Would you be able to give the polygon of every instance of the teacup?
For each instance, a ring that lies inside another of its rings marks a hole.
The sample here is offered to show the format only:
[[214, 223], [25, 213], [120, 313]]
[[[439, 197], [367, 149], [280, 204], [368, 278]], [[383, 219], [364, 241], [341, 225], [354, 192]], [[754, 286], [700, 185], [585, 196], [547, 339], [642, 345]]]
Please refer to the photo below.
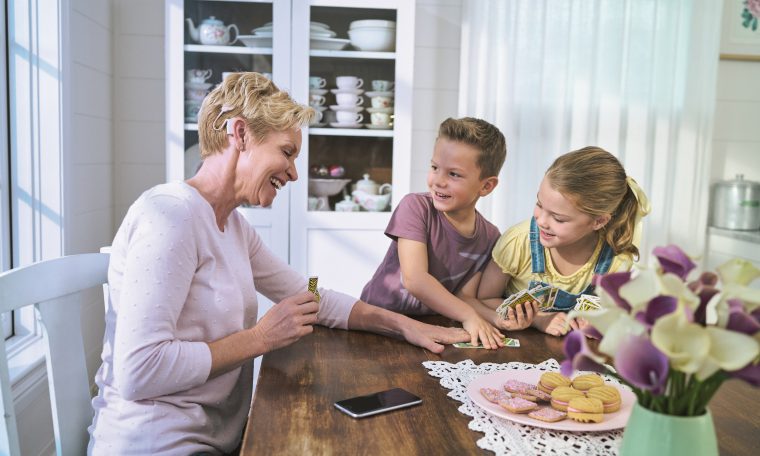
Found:
[[212, 76], [212, 69], [191, 69], [186, 71], [187, 82], [196, 83], [203, 83]]
[[394, 84], [392, 81], [384, 80], [374, 80], [371, 82], [373, 91], [387, 92], [393, 89]]
[[309, 104], [312, 106], [321, 106], [325, 104], [326, 100], [325, 96], [314, 94], [310, 94], [309, 97]]
[[310, 76], [309, 79], [309, 88], [312, 89], [320, 89], [325, 87], [327, 83], [326, 79], [323, 78], [318, 76]]
[[197, 121], [198, 115], [200, 111], [202, 105], [200, 101], [185, 101], [185, 116], [186, 120]]
[[356, 95], [352, 93], [339, 93], [335, 95], [336, 101], [339, 106], [360, 106], [363, 102], [363, 97], [359, 95]]
[[315, 111], [315, 116], [309, 125], [312, 126], [321, 122], [323, 117], [323, 112], [321, 111]]
[[361, 88], [363, 84], [363, 80], [355, 76], [339, 76], [335, 78], [338, 89], [356, 89]]
[[309, 196], [308, 199], [308, 210], [313, 211], [320, 211], [325, 210], [325, 200], [317, 197]]
[[371, 114], [371, 124], [378, 126], [390, 126], [392, 118], [391, 114], [385, 113], [376, 112]]
[[186, 97], [186, 101], [192, 101], [201, 102], [209, 92], [205, 89], [185, 89]]
[[364, 116], [360, 113], [355, 113], [351, 111], [342, 111], [338, 110], [336, 114], [337, 121], [342, 124], [356, 124], [362, 122]]
[[380, 108], [389, 107], [393, 106], [393, 98], [385, 96], [376, 96], [371, 98], [371, 103], [372, 107], [376, 108]]

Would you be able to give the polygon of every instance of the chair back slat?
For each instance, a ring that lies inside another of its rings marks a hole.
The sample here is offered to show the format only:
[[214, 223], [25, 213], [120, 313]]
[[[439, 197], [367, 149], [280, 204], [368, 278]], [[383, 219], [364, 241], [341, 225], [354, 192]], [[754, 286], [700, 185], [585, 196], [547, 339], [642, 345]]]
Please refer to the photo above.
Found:
[[[0, 312], [6, 312], [32, 305], [36, 306], [45, 349], [47, 371], [57, 455], [86, 454], [88, 439], [87, 427], [91, 423], [94, 412], [91, 406], [85, 352], [82, 339], [80, 315], [84, 296], [92, 296], [89, 290], [107, 283], [109, 253], [96, 253], [68, 256], [40, 262], [0, 273]], [[0, 454], [9, 454], [13, 456], [20, 454], [18, 431], [4, 343], [0, 343], [0, 379], [2, 383], [2, 410], [5, 418], [0, 425]]]

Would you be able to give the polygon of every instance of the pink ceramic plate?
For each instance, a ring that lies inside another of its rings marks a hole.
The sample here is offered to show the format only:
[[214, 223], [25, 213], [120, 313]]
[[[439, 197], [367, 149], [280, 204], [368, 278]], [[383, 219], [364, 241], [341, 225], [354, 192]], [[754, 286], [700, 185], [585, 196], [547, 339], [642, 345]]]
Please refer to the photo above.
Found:
[[[496, 372], [479, 377], [470, 382], [467, 389], [468, 395], [473, 402], [490, 414], [522, 424], [554, 430], [591, 432], [612, 430], [625, 427], [636, 399], [635, 395], [625, 387], [608, 382], [609, 384], [618, 388], [621, 394], [622, 404], [619, 411], [604, 415], [604, 420], [600, 423], [581, 423], [567, 418], [562, 421], [551, 423], [530, 418], [527, 414], [520, 414], [512, 413], [486, 400], [480, 392], [480, 388], [502, 388], [506, 381], [512, 379], [518, 380], [533, 384], [537, 384], [544, 371], [536, 370], [523, 370], [514, 369]], [[549, 406], [548, 403], [539, 402], [539, 406]]]

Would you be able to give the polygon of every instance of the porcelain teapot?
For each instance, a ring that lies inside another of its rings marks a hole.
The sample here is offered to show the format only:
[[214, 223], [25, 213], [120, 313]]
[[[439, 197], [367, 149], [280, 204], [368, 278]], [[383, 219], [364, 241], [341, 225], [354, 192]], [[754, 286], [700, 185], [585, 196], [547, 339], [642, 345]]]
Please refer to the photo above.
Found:
[[384, 184], [380, 186], [374, 181], [370, 179], [369, 174], [364, 174], [363, 179], [356, 181], [355, 189], [369, 194], [376, 195], [384, 192], [382, 190], [386, 185], [389, 190], [391, 188], [390, 184]]
[[[186, 18], [189, 28], [189, 32], [192, 39], [197, 42], [206, 45], [225, 45], [232, 44], [237, 41], [239, 33], [237, 26], [234, 23], [226, 27], [222, 21], [217, 19], [212, 15], [202, 21], [198, 27], [196, 28], [191, 18]], [[234, 38], [231, 38], [232, 31], [234, 31]]]

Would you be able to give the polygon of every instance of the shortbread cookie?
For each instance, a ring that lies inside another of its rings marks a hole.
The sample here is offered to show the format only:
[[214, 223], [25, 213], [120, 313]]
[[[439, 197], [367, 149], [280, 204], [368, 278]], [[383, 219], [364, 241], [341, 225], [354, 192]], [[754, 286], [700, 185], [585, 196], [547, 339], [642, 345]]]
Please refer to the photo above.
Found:
[[522, 398], [514, 397], [500, 402], [499, 403], [500, 406], [508, 411], [515, 413], [526, 413], [537, 408], [536, 403], [527, 400]]
[[569, 418], [579, 422], [590, 423], [600, 423], [603, 419], [603, 405], [601, 400], [595, 398], [577, 397], [569, 401], [567, 409], [567, 414]]
[[567, 413], [554, 409], [550, 407], [543, 407], [536, 410], [532, 411], [527, 415], [530, 417], [541, 421], [550, 422], [555, 422], [560, 421], [566, 419]]
[[596, 398], [602, 401], [604, 410], [602, 411], [605, 413], [612, 413], [618, 411], [621, 406], [621, 398], [619, 390], [615, 386], [605, 385], [606, 386], [593, 387], [586, 392], [588, 398]]
[[490, 402], [497, 404], [501, 401], [511, 398], [511, 394], [507, 392], [502, 389], [486, 388], [480, 388], [480, 394]]

